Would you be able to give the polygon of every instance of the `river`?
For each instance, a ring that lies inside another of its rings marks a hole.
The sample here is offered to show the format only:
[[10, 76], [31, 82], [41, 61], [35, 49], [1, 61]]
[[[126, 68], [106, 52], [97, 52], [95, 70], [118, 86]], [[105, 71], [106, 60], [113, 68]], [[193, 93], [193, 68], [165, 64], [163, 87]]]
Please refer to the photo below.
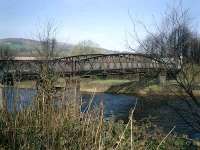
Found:
[[[82, 108], [82, 112], [86, 108], [91, 99], [92, 99], [91, 107], [98, 107], [102, 101], [104, 108], [104, 118], [107, 119], [111, 118], [115, 120], [123, 120], [126, 122], [128, 119], [129, 114], [130, 110], [134, 108], [136, 103], [136, 97], [132, 96], [112, 94], [106, 93], [94, 93], [96, 94], [88, 93], [82, 93], [82, 99], [83, 103]], [[147, 107], [142, 107], [142, 109], [140, 109], [140, 108], [141, 103], [139, 99], [138, 102], [137, 108], [139, 107], [136, 111], [134, 115], [135, 119], [140, 121], [141, 120], [150, 116], [151, 116], [150, 121], [167, 132], [174, 126], [176, 126], [175, 132], [179, 133], [183, 133], [192, 136], [196, 134], [190, 127], [185, 124], [183, 120], [182, 120], [168, 107], [165, 104], [158, 106], [151, 105]], [[35, 95], [36, 95], [36, 91], [32, 89], [19, 89], [17, 90], [12, 88], [8, 88], [7, 87], [6, 92], [8, 111], [12, 111], [14, 107], [14, 99], [17, 98], [16, 106], [17, 106], [16, 110], [19, 111], [24, 108], [31, 105]], [[176, 104], [179, 105], [179, 103]]]
[[[91, 106], [94, 108], [99, 106], [100, 102], [103, 102], [104, 110], [104, 117], [107, 119], [111, 117], [115, 119], [116, 120], [125, 120], [128, 118], [130, 109], [134, 107], [136, 101], [136, 97], [131, 96], [111, 94], [105, 93], [95, 93], [95, 94], [83, 92], [81, 95], [83, 103], [82, 107], [82, 111], [85, 110], [91, 99], [92, 101]], [[14, 99], [17, 99], [16, 104], [16, 110], [18, 111], [26, 107], [31, 105], [35, 95], [36, 95], [36, 90], [32, 89], [18, 89], [8, 88], [7, 87], [5, 96], [6, 95], [8, 110], [11, 111], [14, 109]]]
[[104, 117], [107, 119], [111, 118], [115, 120], [122, 120], [127, 121], [129, 114], [130, 110], [133, 109], [136, 103], [136, 97], [132, 96], [127, 96], [122, 94], [116, 95], [117, 94], [101, 93], [95, 93], [95, 95], [90, 93], [85, 93], [85, 91], [82, 95], [83, 102], [85, 102], [84, 106], [83, 104], [83, 109], [87, 106], [88, 102], [92, 99], [92, 105], [93, 107], [97, 107], [100, 105], [101, 101], [104, 107]]

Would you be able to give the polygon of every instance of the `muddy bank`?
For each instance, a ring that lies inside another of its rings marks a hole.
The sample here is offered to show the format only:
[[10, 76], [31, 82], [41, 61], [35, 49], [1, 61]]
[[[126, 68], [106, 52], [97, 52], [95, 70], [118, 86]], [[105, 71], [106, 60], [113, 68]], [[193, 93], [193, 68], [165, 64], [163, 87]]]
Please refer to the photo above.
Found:
[[81, 79], [80, 86], [80, 91], [83, 92], [92, 92], [105, 93], [103, 92], [112, 93], [108, 91], [111, 87], [116, 86], [117, 86], [130, 82], [130, 80], [112, 80], [114, 79], [106, 80], [97, 80], [85, 79]]

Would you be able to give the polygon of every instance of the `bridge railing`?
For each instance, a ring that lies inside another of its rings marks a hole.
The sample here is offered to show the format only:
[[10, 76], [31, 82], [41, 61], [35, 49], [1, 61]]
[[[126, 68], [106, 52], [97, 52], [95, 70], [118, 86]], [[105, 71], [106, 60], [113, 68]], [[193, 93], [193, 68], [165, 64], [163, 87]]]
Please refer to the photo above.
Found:
[[[51, 60], [0, 60], [0, 66], [2, 71], [0, 72], [5, 72], [2, 70], [6, 70], [10, 73], [16, 72], [20, 72], [23, 74], [38, 74], [40, 73], [41, 65], [44, 64], [48, 64], [49, 68], [58, 73], [62, 73], [66, 75], [70, 75], [74, 74], [76, 75], [80, 75], [84, 73], [86, 74], [105, 73], [115, 73], [119, 72], [120, 74], [123, 73], [130, 72], [134, 73], [145, 72], [152, 70], [156, 71], [164, 69], [178, 69], [178, 65], [174, 64], [164, 64], [151, 57], [141, 54], [123, 53], [125, 54], [119, 53], [121, 54], [111, 54], [105, 55], [101, 54], [85, 55], [75, 56], [62, 58], [58, 58]], [[168, 65], [167, 67], [165, 66]]]

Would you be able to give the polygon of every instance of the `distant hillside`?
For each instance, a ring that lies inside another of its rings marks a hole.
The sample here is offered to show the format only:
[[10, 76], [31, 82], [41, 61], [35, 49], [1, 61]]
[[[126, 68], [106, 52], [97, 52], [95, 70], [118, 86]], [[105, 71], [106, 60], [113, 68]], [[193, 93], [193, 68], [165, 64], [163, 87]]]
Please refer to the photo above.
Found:
[[[37, 55], [36, 51], [39, 47], [40, 46], [40, 42], [35, 40], [19, 38], [8, 38], [4, 39], [0, 39], [0, 46], [5, 46], [9, 48], [15, 56], [35, 56]], [[70, 44], [61, 42], [57, 42], [57, 44], [56, 48], [58, 52], [60, 57], [64, 56], [75, 55], [83, 54], [98, 53], [106, 54], [110, 53], [114, 53], [116, 52], [105, 49], [97, 47], [94, 47], [82, 50], [75, 45]]]
[[[4, 46], [9, 47], [13, 54], [17, 56], [34, 56], [36, 55], [36, 51], [39, 47], [40, 46], [40, 42], [35, 40], [26, 39], [20, 38], [8, 38], [4, 39], [0, 39], [0, 46]], [[57, 48], [61, 54], [61, 55], [65, 54], [67, 55], [72, 47], [74, 46], [72, 45], [58, 42], [57, 44]]]
[[105, 54], [116, 53], [113, 51], [111, 51], [100, 47], [100, 45], [90, 40], [85, 40], [83, 41], [82, 41], [75, 45], [74, 46], [71, 50], [70, 55], [80, 55], [95, 54]]

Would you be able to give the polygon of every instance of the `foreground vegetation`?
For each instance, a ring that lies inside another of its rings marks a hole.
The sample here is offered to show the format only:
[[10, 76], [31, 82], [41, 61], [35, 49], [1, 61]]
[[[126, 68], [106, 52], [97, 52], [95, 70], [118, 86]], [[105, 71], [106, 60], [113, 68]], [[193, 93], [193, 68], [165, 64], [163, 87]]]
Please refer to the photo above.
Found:
[[[14, 107], [12, 111], [8, 111], [6, 104], [8, 100], [4, 99], [4, 106], [0, 113], [0, 149], [62, 149], [77, 150], [116, 149], [176, 149], [193, 149], [192, 143], [183, 138], [173, 134], [175, 127], [164, 133], [155, 126], [148, 122], [137, 123], [133, 118], [134, 108], [130, 113], [129, 121], [126, 125], [122, 121], [116, 122], [112, 120], [106, 121], [103, 117], [104, 111], [102, 103], [97, 109], [91, 109], [89, 104], [86, 110], [82, 110], [82, 102], [77, 101], [77, 99], [66, 99], [66, 92], [69, 97], [74, 97], [71, 92], [72, 86], [65, 87], [64, 93], [61, 93], [62, 101], [56, 96], [55, 83], [60, 75], [57, 75], [49, 64], [41, 64], [40, 68], [38, 72], [39, 76], [36, 88], [38, 92], [33, 104], [27, 108], [20, 111], [16, 111], [16, 107]], [[199, 112], [200, 104], [193, 92], [193, 88], [195, 84], [194, 80], [196, 76], [200, 75], [194, 64], [199, 63], [199, 37], [191, 33], [187, 26], [187, 20], [182, 10], [179, 18], [179, 13], [173, 11], [166, 19], [166, 26], [158, 27], [158, 33], [150, 33], [150, 37], [145, 41], [139, 42], [140, 47], [143, 47], [144, 53], [153, 56], [165, 64], [166, 63], [163, 59], [173, 56], [175, 61], [180, 59], [181, 65], [180, 75], [174, 79], [181, 90], [191, 98], [185, 101], [190, 109], [187, 109], [189, 117], [185, 118], [196, 131], [200, 131], [199, 120], [200, 119]], [[39, 34], [39, 49], [36, 47], [36, 54], [43, 57], [48, 60], [58, 56], [58, 51], [56, 51], [56, 46], [55, 31], [49, 23], [46, 29]], [[107, 91], [114, 91], [132, 93], [142, 90], [147, 93], [154, 93], [153, 91], [160, 93], [166, 89], [153, 83], [146, 82], [143, 84], [136, 82], [125, 82], [121, 85], [122, 82], [110, 81], [97, 81], [111, 86], [115, 83], [115, 87], [110, 87]], [[91, 53], [97, 53], [98, 48], [93, 52], [94, 47], [83, 42], [75, 48], [74, 54], [85, 54], [86, 49]], [[12, 53], [7, 53], [10, 48], [7, 44], [6, 47], [1, 48], [3, 56], [2, 57], [6, 59], [12, 58]], [[17, 99], [13, 101], [15, 106]], [[29, 86], [29, 82], [24, 87]], [[172, 61], [171, 64], [174, 65], [174, 61]], [[198, 45], [197, 49], [194, 45]], [[167, 64], [164, 69], [167, 69]], [[65, 80], [65, 83], [70, 82]], [[55, 99], [60, 100], [55, 102]], [[190, 102], [194, 103], [191, 106]]]
[[6, 109], [1, 110], [0, 123], [0, 148], [3, 149], [67, 149], [71, 150], [82, 149], [154, 149], [188, 149], [191, 143], [179, 137], [177, 137], [171, 133], [168, 135], [164, 134], [149, 123], [139, 124], [133, 120], [133, 111], [131, 112], [128, 124], [125, 124], [121, 121], [117, 122], [111, 121], [105, 121], [103, 118], [103, 104], [100, 105], [98, 109], [91, 109], [89, 105], [87, 110], [81, 112], [80, 109], [81, 105], [74, 101], [68, 101], [59, 108], [54, 105], [45, 103], [50, 99], [47, 100], [45, 95], [41, 95], [36, 98], [34, 105], [19, 112], [12, 113], [5, 110]]

